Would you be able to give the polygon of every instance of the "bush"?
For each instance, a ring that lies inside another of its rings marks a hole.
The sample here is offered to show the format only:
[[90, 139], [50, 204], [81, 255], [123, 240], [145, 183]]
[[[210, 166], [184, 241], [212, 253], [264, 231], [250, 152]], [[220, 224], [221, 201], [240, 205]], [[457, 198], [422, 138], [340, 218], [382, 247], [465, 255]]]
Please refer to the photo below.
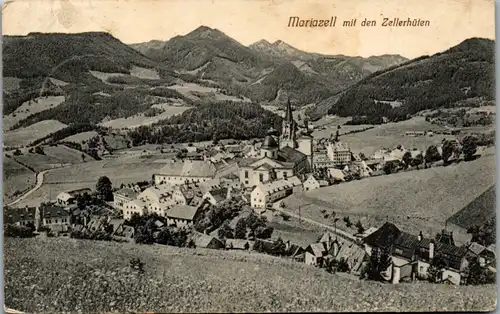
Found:
[[6, 224], [4, 232], [5, 236], [10, 237], [26, 238], [35, 236], [34, 232], [34, 228], [26, 226], [19, 226], [10, 224]]

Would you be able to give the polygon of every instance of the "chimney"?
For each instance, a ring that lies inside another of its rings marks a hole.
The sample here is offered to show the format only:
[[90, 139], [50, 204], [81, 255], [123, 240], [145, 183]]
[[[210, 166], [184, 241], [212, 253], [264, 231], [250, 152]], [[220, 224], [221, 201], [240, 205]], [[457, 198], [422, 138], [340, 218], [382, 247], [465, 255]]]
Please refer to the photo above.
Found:
[[434, 257], [434, 253], [435, 245], [434, 240], [431, 240], [431, 241], [429, 245], [429, 259], [433, 259]]
[[422, 241], [423, 237], [423, 235], [421, 231], [420, 231], [418, 236], [418, 240], [419, 242]]

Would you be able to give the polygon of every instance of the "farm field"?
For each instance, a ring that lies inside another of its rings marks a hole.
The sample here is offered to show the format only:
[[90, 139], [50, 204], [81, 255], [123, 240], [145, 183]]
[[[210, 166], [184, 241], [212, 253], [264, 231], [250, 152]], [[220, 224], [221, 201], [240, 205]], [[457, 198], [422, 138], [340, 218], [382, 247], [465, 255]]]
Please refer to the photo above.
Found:
[[24, 128], [17, 129], [14, 131], [4, 132], [3, 142], [4, 146], [26, 146], [35, 140], [42, 138], [54, 132], [67, 127], [67, 125], [58, 121], [54, 120], [46, 120], [36, 123]]
[[[195, 249], [90, 241], [63, 238], [25, 239], [7, 238], [5, 242], [5, 303], [7, 307], [26, 312], [191, 312], [336, 311], [397, 311], [402, 308], [421, 311], [493, 311], [496, 304], [496, 290], [494, 286], [483, 286], [477, 287], [419, 284], [386, 285], [378, 283], [362, 281], [344, 274], [332, 275], [320, 269], [287, 260], [254, 253], [203, 249]], [[145, 264], [145, 272], [141, 275], [130, 269], [128, 261], [133, 258], [140, 258]]]
[[52, 108], [56, 107], [66, 100], [64, 96], [48, 96], [46, 97], [38, 97], [33, 100], [27, 101], [25, 102], [18, 108], [12, 113], [4, 117], [2, 121], [3, 125], [3, 130], [6, 131], [10, 130], [16, 123], [24, 119], [33, 114]]
[[105, 127], [110, 127], [116, 129], [134, 128], [138, 127], [142, 125], [150, 125], [159, 121], [172, 117], [172, 116], [180, 114], [190, 108], [186, 106], [176, 106], [168, 103], [166, 104], [156, 104], [151, 107], [161, 109], [165, 111], [155, 116], [147, 117], [142, 113], [126, 118], [122, 118], [111, 120], [103, 122], [99, 124]]
[[[382, 148], [392, 149], [398, 145], [402, 145], [408, 149], [416, 148], [420, 150], [424, 150], [429, 146], [441, 143], [443, 139], [452, 139], [456, 136], [436, 134], [432, 137], [426, 136], [413, 137], [404, 135], [406, 131], [414, 131], [441, 130], [445, 128], [425, 121], [424, 117], [416, 117], [409, 120], [393, 123], [389, 123], [376, 126], [372, 129], [363, 132], [344, 135], [340, 135], [340, 141], [348, 143], [352, 151], [358, 153], [362, 152], [367, 156], [371, 155], [376, 151]], [[342, 126], [340, 134], [345, 133], [346, 126]], [[336, 132], [334, 128], [332, 132]]]
[[291, 217], [286, 220], [279, 216], [275, 216], [270, 219], [268, 219], [270, 228], [271, 226], [274, 230], [272, 236], [273, 239], [280, 237], [285, 241], [289, 240], [290, 242], [301, 246], [305, 249], [309, 244], [317, 242], [318, 240], [323, 234], [325, 230], [321, 230], [319, 227], [309, 224], [305, 222], [299, 222], [298, 219]]
[[130, 70], [130, 75], [134, 76], [141, 79], [159, 80], [161, 78], [160, 77], [157, 71], [153, 69], [151, 69], [140, 67], [134, 65]]
[[10, 202], [16, 198], [13, 194], [17, 192], [23, 192], [33, 187], [36, 183], [36, 175], [34, 172], [18, 163], [14, 160], [5, 156], [3, 159], [3, 198], [5, 202]]
[[67, 137], [60, 141], [67, 142], [72, 142], [82, 144], [82, 142], [87, 141], [91, 138], [98, 136], [98, 133], [94, 131], [87, 131], [89, 132], [84, 132], [80, 133]]
[[246, 98], [243, 100], [237, 97], [229, 95], [225, 95], [218, 92], [216, 88], [202, 86], [194, 83], [184, 83], [181, 85], [173, 85], [168, 87], [169, 89], [173, 89], [177, 91], [183, 95], [192, 99], [198, 99], [197, 93], [206, 94], [206, 96], [211, 96], [215, 97], [219, 101], [240, 101], [249, 102], [250, 100]]
[[[22, 155], [16, 156], [12, 156], [12, 158], [21, 164], [38, 172], [45, 170], [64, 166], [64, 165], [81, 163], [85, 161], [93, 161], [94, 159], [90, 156], [81, 152], [68, 147], [64, 145], [59, 145], [57, 146], [47, 146], [43, 147], [44, 153], [45, 154], [29, 153], [25, 151]], [[84, 154], [85, 159], [81, 158]]]
[[46, 199], [50, 193], [53, 199], [61, 192], [85, 187], [94, 188], [97, 181], [100, 176], [108, 176], [114, 186], [118, 187], [122, 184], [134, 183], [139, 181], [150, 180], [155, 173], [165, 165], [165, 163], [159, 163], [135, 156], [133, 157], [118, 157], [114, 159], [88, 162], [73, 165], [61, 168], [53, 169], [45, 173], [43, 186], [28, 197], [20, 202], [18, 206], [32, 205]]
[[[428, 236], [432, 236], [443, 228], [447, 219], [481, 194], [495, 183], [495, 155], [489, 155], [470, 162], [462, 162], [456, 165], [411, 171], [353, 181], [294, 195], [285, 200], [288, 210], [298, 214], [298, 205], [307, 205], [301, 207], [301, 215], [325, 224], [333, 225], [333, 218], [329, 217], [325, 219], [321, 209], [325, 209], [328, 215], [334, 210], [338, 218], [349, 216], [352, 223], [356, 223], [360, 218], [365, 228], [372, 226], [379, 227], [387, 220], [396, 224], [404, 230], [417, 234], [421, 230]], [[345, 224], [341, 219], [336, 226], [345, 229]]]

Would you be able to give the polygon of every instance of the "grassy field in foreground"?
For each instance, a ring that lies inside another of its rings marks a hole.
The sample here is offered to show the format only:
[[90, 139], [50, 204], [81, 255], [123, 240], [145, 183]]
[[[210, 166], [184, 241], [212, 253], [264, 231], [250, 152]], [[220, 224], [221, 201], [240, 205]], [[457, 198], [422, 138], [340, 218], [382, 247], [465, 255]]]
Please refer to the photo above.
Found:
[[[331, 216], [325, 219], [320, 209], [325, 209], [328, 214], [334, 211], [342, 216], [350, 216], [352, 222], [356, 223], [358, 219], [362, 220], [365, 228], [372, 226], [378, 227], [388, 220], [400, 226], [405, 230], [416, 233], [423, 231], [432, 236], [443, 228], [446, 220], [461, 209], [495, 183], [495, 156], [485, 156], [475, 161], [465, 162], [455, 165], [418, 170], [374, 177], [335, 185], [292, 196], [284, 201], [290, 211], [298, 213], [298, 205], [313, 204], [301, 207], [302, 216], [333, 226], [333, 220]], [[341, 220], [336, 226], [343, 228], [345, 224]]]
[[[147, 312], [181, 312], [185, 311], [212, 312], [312, 311], [493, 311], [496, 304], [496, 291], [494, 286], [460, 287], [445, 285], [415, 284], [385, 285], [377, 283], [361, 281], [346, 275], [332, 275], [323, 270], [286, 260], [253, 253], [138, 245], [68, 239], [17, 239], [7, 238], [5, 242], [5, 303], [7, 307], [28, 312]], [[145, 274], [139, 275], [129, 268], [129, 259], [139, 257], [145, 264]]]

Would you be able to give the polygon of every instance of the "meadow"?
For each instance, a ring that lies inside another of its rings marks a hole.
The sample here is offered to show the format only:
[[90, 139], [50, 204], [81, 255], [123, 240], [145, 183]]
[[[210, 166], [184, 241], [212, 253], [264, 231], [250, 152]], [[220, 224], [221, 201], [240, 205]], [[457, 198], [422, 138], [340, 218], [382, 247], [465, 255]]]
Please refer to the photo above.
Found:
[[45, 97], [38, 97], [34, 99], [25, 102], [12, 113], [3, 117], [2, 124], [3, 122], [3, 130], [6, 131], [10, 130], [16, 123], [24, 119], [33, 114], [55, 107], [61, 104], [65, 100], [65, 96], [49, 96]]
[[[337, 227], [345, 229], [343, 217], [348, 216], [354, 225], [359, 219], [365, 228], [372, 226], [379, 228], [385, 221], [393, 222], [404, 230], [417, 234], [421, 230], [428, 236], [432, 236], [445, 227], [445, 221], [452, 215], [460, 210], [495, 183], [495, 155], [489, 155], [470, 162], [463, 162], [445, 167], [440, 167], [403, 172], [358, 180], [322, 188], [291, 196], [285, 200], [288, 210], [298, 213], [301, 204], [301, 216], [334, 226], [332, 211], [335, 211], [337, 218], [342, 218], [337, 223]], [[352, 227], [349, 231], [353, 232], [356, 228]], [[325, 213], [330, 215], [325, 219]]]
[[[70, 239], [66, 238], [24, 239], [7, 238], [4, 247], [5, 303], [7, 307], [27, 312], [220, 312], [351, 311], [493, 311], [496, 304], [496, 291], [494, 286], [475, 287], [421, 284], [406, 284], [394, 285], [366, 282], [344, 274], [330, 274], [321, 269], [279, 258], [248, 252], [177, 248], [158, 245], [152, 246]], [[144, 264], [144, 274], [131, 269], [129, 262], [131, 258], [139, 258]]]
[[38, 122], [27, 127], [21, 128], [14, 131], [5, 132], [3, 136], [3, 142], [4, 146], [12, 146], [16, 147], [21, 146], [26, 146], [36, 140], [44, 137], [50, 134], [67, 127], [67, 125], [56, 120], [43, 120], [45, 121]]
[[3, 161], [3, 198], [5, 202], [9, 202], [15, 199], [14, 193], [21, 193], [33, 187], [36, 183], [36, 175], [34, 172], [10, 158], [4, 156]]

